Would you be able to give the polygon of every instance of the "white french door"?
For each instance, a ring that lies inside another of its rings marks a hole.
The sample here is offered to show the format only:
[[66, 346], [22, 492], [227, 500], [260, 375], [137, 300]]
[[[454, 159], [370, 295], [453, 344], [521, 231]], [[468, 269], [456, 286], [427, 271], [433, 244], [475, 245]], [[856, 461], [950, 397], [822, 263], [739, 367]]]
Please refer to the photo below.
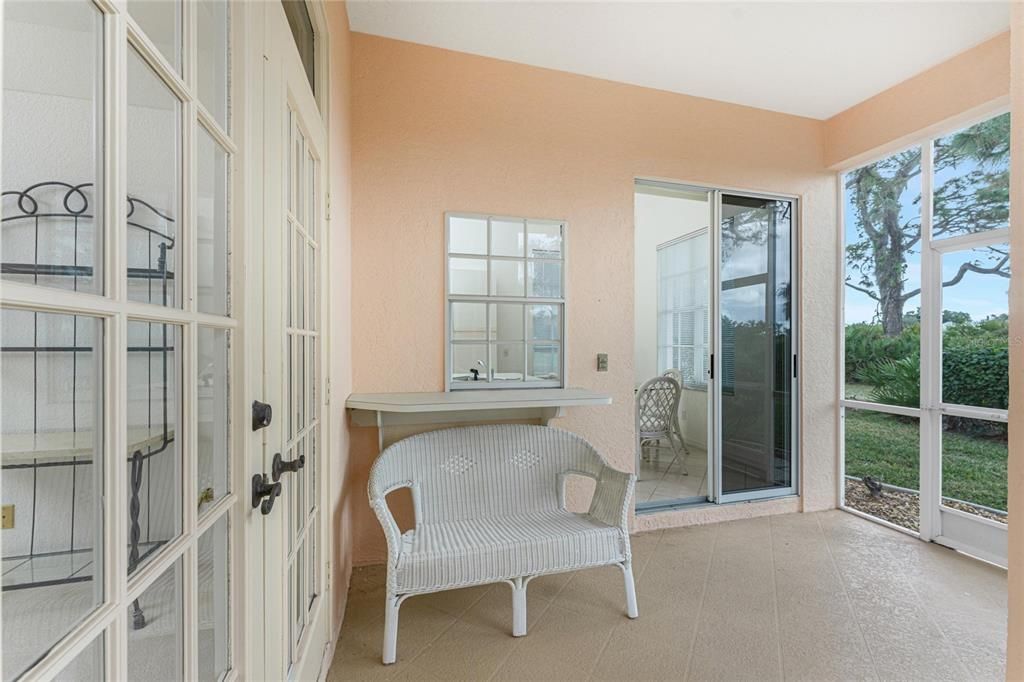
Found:
[[3, 192], [0, 356], [2, 360], [2, 497], [13, 516], [0, 535], [3, 553], [2, 679], [128, 680], [157, 679], [219, 680], [235, 674], [237, 655], [238, 486], [241, 445], [237, 302], [232, 300], [240, 270], [230, 254], [241, 253], [238, 228], [239, 118], [231, 106], [241, 87], [231, 56], [244, 8], [222, 2], [90, 0], [3, 2]]
[[262, 141], [263, 167], [258, 245], [254, 245], [255, 269], [261, 277], [251, 280], [250, 292], [262, 302], [254, 311], [248, 328], [258, 330], [254, 344], [260, 377], [254, 397], [273, 406], [273, 416], [268, 426], [259, 432], [262, 441], [252, 462], [252, 484], [264, 494], [253, 496], [251, 517], [254, 559], [250, 580], [263, 587], [257, 617], [262, 619], [262, 632], [251, 644], [250, 660], [266, 679], [316, 679], [329, 636], [329, 614], [325, 571], [327, 535], [322, 509], [326, 481], [323, 475], [325, 434], [321, 426], [323, 395], [321, 247], [326, 235], [325, 208], [325, 173], [326, 133], [309, 74], [281, 3], [270, 2], [260, 5], [263, 35], [262, 108]]

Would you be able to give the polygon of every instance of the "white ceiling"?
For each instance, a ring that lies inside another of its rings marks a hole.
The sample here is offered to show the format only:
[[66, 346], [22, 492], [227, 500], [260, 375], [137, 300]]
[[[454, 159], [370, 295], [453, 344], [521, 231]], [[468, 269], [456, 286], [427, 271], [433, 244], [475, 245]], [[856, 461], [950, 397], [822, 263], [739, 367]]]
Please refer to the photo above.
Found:
[[394, 0], [349, 0], [348, 9], [352, 30], [496, 58], [821, 119], [827, 118], [1009, 28], [1009, 7], [1007, 2], [875, 2], [553, 2]]

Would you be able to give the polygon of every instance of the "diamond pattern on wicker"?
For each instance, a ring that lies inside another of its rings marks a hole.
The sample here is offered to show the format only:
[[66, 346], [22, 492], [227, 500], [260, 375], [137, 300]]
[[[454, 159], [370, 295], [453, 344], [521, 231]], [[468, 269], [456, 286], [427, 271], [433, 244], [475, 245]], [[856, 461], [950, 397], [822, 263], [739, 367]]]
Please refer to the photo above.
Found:
[[540, 459], [540, 455], [531, 449], [523, 449], [514, 453], [510, 459], [510, 462], [523, 469], [527, 469], [537, 464]]
[[453, 475], [461, 475], [471, 468], [474, 464], [473, 460], [462, 455], [454, 455], [444, 460], [440, 465], [441, 469]]

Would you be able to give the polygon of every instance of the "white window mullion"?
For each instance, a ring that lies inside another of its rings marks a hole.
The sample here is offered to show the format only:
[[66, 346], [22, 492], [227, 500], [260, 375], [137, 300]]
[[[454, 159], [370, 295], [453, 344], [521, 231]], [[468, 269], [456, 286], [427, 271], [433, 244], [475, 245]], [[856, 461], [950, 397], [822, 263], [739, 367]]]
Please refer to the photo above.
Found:
[[920, 342], [920, 420], [919, 424], [920, 494], [920, 537], [927, 541], [940, 534], [938, 510], [941, 487], [941, 415], [937, 408], [940, 402], [942, 357], [941, 338], [942, 303], [941, 298], [941, 255], [932, 245], [933, 189], [933, 144], [930, 140], [921, 146], [921, 319]]

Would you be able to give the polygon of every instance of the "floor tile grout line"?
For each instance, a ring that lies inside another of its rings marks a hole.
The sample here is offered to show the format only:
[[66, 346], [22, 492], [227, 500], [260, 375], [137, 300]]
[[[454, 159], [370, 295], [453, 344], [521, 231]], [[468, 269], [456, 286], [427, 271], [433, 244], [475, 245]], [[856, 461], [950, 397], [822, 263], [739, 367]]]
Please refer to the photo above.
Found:
[[872, 671], [876, 679], [881, 679], [879, 675], [874, 653], [868, 644], [867, 639], [860, 621], [854, 608], [853, 602], [851, 598], [846, 580], [840, 570], [828, 539], [822, 526], [820, 516], [816, 516], [815, 520], [821, 534], [823, 542], [834, 570], [839, 580], [851, 619], [856, 626], [863, 645], [869, 657], [871, 665]]
[[771, 562], [774, 623], [775, 629], [778, 672], [782, 681], [786, 679], [781, 640], [781, 631], [779, 611], [778, 572], [775, 556], [775, 549], [774, 526], [773, 516], [768, 516], [768, 525], [769, 543]]
[[465, 609], [462, 610], [458, 615], [454, 614], [448, 614], [434, 607], [429, 606], [427, 607], [446, 615], [452, 616], [453, 620], [449, 625], [441, 629], [435, 637], [431, 639], [425, 644], [420, 649], [408, 662], [410, 666], [418, 659], [445, 634], [461, 621], [463, 615], [486, 595], [491, 589], [486, 590]]
[[702, 587], [701, 598], [696, 615], [693, 634], [691, 638], [687, 659], [687, 667], [684, 672], [683, 679], [685, 681], [690, 679], [690, 672], [693, 666], [694, 655], [695, 647], [702, 623], [702, 618], [703, 610], [707, 596], [711, 572], [718, 540], [719, 530], [717, 524], [712, 524], [714, 531], [712, 538], [712, 545], [709, 551], [706, 570]]

